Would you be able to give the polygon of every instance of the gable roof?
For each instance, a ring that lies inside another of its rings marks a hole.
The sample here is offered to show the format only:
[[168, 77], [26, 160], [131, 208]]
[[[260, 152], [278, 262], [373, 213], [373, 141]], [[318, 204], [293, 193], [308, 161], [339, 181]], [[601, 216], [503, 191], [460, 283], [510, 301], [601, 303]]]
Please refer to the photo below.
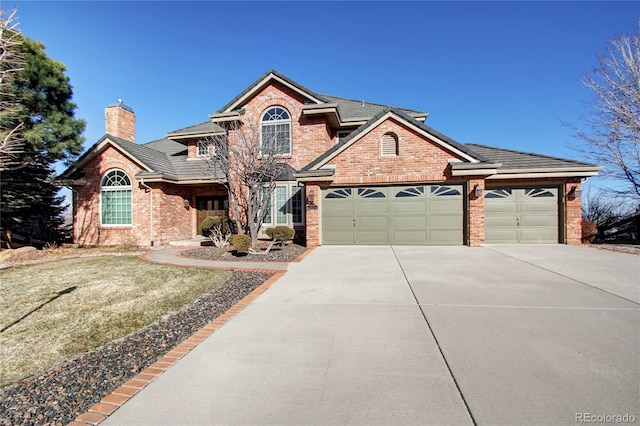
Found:
[[357, 120], [355, 119], [367, 120], [386, 109], [392, 108], [403, 112], [411, 116], [426, 117], [428, 113], [421, 111], [395, 107], [387, 105], [359, 100], [350, 99], [329, 95], [321, 95], [327, 102], [336, 104], [341, 117], [346, 120]]
[[301, 169], [302, 172], [317, 170], [358, 140], [372, 130], [379, 124], [389, 118], [393, 118], [421, 133], [433, 142], [458, 155], [469, 163], [489, 162], [485, 158], [463, 145], [408, 115], [407, 113], [399, 109], [386, 107], [359, 127], [343, 140], [331, 147], [331, 148]]
[[286, 76], [273, 69], [270, 69], [228, 103], [220, 109], [214, 115], [227, 112], [230, 112], [239, 108], [245, 104], [252, 96], [254, 94], [273, 81], [277, 81], [281, 83], [307, 98], [310, 101], [317, 104], [327, 102], [323, 97], [310, 90]]

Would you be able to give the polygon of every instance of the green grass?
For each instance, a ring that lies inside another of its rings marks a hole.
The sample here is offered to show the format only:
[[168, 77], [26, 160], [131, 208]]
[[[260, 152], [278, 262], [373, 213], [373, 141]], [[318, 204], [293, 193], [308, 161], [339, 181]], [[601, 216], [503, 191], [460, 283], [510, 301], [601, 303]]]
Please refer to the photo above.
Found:
[[[50, 367], [57, 362], [125, 336], [158, 320], [167, 314], [180, 308], [204, 293], [216, 288], [231, 276], [231, 272], [206, 269], [172, 267], [145, 262], [134, 256], [104, 256], [90, 258], [72, 259], [12, 268], [0, 272], [0, 329], [11, 326], [0, 334], [0, 387], [10, 384]], [[27, 314], [15, 325], [10, 325]]]

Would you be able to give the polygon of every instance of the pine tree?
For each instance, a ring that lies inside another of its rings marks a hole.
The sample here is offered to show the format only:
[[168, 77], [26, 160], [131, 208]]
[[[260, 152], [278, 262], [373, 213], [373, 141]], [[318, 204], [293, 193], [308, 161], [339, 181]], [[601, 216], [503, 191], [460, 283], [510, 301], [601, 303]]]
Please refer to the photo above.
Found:
[[0, 123], [0, 128], [13, 128], [22, 123], [21, 136], [24, 141], [24, 149], [19, 158], [20, 167], [0, 172], [0, 226], [5, 230], [47, 241], [60, 240], [60, 226], [63, 222], [64, 198], [58, 195], [59, 188], [52, 183], [55, 164], [62, 161], [68, 164], [81, 153], [85, 121], [74, 117], [75, 105], [72, 101], [72, 89], [63, 64], [47, 56], [42, 43], [23, 37], [19, 46], [25, 61], [24, 67], [16, 73], [5, 99], [19, 100], [14, 113]]

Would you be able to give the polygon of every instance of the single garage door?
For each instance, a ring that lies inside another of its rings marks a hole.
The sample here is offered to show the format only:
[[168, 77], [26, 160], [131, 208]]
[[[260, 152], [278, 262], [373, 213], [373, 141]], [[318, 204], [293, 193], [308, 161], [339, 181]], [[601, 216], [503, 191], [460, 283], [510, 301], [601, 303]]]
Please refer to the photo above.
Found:
[[400, 245], [463, 245], [463, 191], [461, 185], [416, 185], [414, 186], [392, 187], [332, 188], [322, 191], [322, 244], [369, 245], [393, 244]]
[[558, 243], [559, 239], [558, 216], [558, 188], [505, 188], [485, 191], [485, 243]]

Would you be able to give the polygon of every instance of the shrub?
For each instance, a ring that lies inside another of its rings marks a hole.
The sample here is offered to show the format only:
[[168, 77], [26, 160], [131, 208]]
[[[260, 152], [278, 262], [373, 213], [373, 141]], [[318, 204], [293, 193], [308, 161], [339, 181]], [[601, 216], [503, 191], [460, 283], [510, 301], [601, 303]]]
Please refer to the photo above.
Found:
[[221, 219], [217, 216], [215, 217], [207, 216], [201, 223], [198, 228], [198, 234], [200, 235], [204, 235], [205, 231], [206, 231], [210, 229], [215, 225], [221, 223]]
[[274, 228], [268, 228], [264, 231], [270, 238], [274, 240], [278, 240], [282, 242], [286, 242], [292, 240], [295, 234], [295, 230], [291, 227], [279, 225]]
[[251, 236], [244, 234], [234, 234], [229, 239], [229, 243], [240, 253], [246, 253], [251, 246]]

